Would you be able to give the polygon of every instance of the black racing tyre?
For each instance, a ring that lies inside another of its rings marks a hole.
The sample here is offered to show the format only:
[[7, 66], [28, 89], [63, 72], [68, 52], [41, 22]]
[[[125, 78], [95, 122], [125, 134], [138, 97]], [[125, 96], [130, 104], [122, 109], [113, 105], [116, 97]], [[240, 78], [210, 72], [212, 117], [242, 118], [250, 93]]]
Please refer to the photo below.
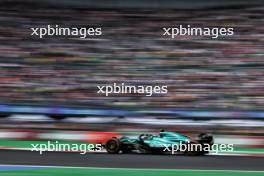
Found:
[[121, 148], [121, 143], [119, 139], [117, 138], [111, 138], [111, 139], [107, 141], [105, 147], [108, 153], [112, 154], [116, 154], [119, 153], [119, 152]]
[[203, 144], [210, 144], [210, 145], [214, 144], [214, 139], [212, 135], [207, 133], [202, 133], [198, 135], [198, 141]]
[[[183, 153], [184, 155], [189, 156], [201, 156], [205, 154], [205, 152], [204, 152], [202, 144], [201, 144], [194, 142], [189, 142], [191, 143], [186, 143], [187, 147], [185, 151]], [[197, 148], [194, 146], [197, 145], [199, 145], [200, 147], [197, 146]]]

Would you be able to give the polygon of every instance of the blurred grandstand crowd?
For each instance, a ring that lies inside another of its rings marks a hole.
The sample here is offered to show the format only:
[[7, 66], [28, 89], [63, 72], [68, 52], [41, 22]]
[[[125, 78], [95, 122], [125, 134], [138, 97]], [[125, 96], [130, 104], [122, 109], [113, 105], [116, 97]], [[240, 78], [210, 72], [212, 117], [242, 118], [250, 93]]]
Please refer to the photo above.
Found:
[[[187, 10], [105, 10], [50, 8], [33, 6], [25, 8], [22, 4], [13, 5], [1, 4], [0, 9], [0, 87], [1, 103], [13, 103], [17, 104], [30, 103], [35, 104], [92, 106], [151, 107], [209, 108], [263, 109], [264, 105], [264, 20], [264, 7], [253, 7], [233, 9], [216, 9], [185, 11]], [[68, 27], [74, 26], [102, 27], [103, 34], [101, 37], [84, 39], [56, 37], [40, 39], [32, 36], [30, 28], [56, 24]], [[114, 82], [119, 83], [123, 82], [135, 85], [168, 85], [168, 95], [147, 97], [139, 95], [112, 96], [106, 97], [97, 94], [97, 85], [109, 84]], [[162, 36], [162, 27], [173, 27], [181, 24], [185, 25], [209, 27], [234, 27], [235, 36], [221, 37], [215, 40], [209, 37], [193, 36], [182, 36], [172, 40]]]

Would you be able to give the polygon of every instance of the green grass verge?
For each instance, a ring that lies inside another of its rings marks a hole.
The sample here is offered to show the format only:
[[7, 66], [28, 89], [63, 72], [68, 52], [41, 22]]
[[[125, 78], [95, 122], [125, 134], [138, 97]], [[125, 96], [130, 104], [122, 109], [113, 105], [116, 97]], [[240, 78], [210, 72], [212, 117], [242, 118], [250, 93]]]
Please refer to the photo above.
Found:
[[99, 168], [42, 168], [38, 169], [36, 168], [30, 170], [8, 171], [0, 171], [0, 176], [126, 176], [137, 176], [141, 175], [148, 176], [177, 176], [175, 175], [184, 176], [226, 176], [263, 176], [264, 172], [250, 171], [228, 171], [230, 170], [224, 171], [194, 170], [186, 170], [152, 169], [133, 169], [103, 168], [105, 169]]

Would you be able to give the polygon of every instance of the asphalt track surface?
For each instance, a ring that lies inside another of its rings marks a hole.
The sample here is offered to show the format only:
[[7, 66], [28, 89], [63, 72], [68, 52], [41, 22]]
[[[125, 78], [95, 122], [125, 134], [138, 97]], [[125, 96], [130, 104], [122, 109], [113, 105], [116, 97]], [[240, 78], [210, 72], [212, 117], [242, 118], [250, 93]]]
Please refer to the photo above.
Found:
[[215, 156], [211, 155], [205, 156], [192, 156], [170, 155], [161, 155], [139, 154], [116, 154], [96, 153], [92, 153], [81, 155], [78, 153], [49, 152], [47, 152], [42, 155], [36, 152], [26, 151], [0, 150], [0, 164], [27, 165], [35, 165], [58, 166], [67, 166], [88, 167], [133, 168], [140, 168], [173, 169], [189, 169], [232, 170], [255, 170], [264, 171], [264, 157], [233, 156]]

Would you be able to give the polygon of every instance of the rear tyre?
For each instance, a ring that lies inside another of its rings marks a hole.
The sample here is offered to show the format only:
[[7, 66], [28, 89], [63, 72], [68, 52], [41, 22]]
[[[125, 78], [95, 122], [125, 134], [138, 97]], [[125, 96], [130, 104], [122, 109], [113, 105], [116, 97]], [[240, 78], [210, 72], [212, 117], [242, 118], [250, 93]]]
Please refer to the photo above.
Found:
[[113, 154], [118, 154], [121, 148], [121, 143], [119, 139], [117, 138], [111, 138], [111, 139], [107, 141], [105, 147], [108, 153]]

